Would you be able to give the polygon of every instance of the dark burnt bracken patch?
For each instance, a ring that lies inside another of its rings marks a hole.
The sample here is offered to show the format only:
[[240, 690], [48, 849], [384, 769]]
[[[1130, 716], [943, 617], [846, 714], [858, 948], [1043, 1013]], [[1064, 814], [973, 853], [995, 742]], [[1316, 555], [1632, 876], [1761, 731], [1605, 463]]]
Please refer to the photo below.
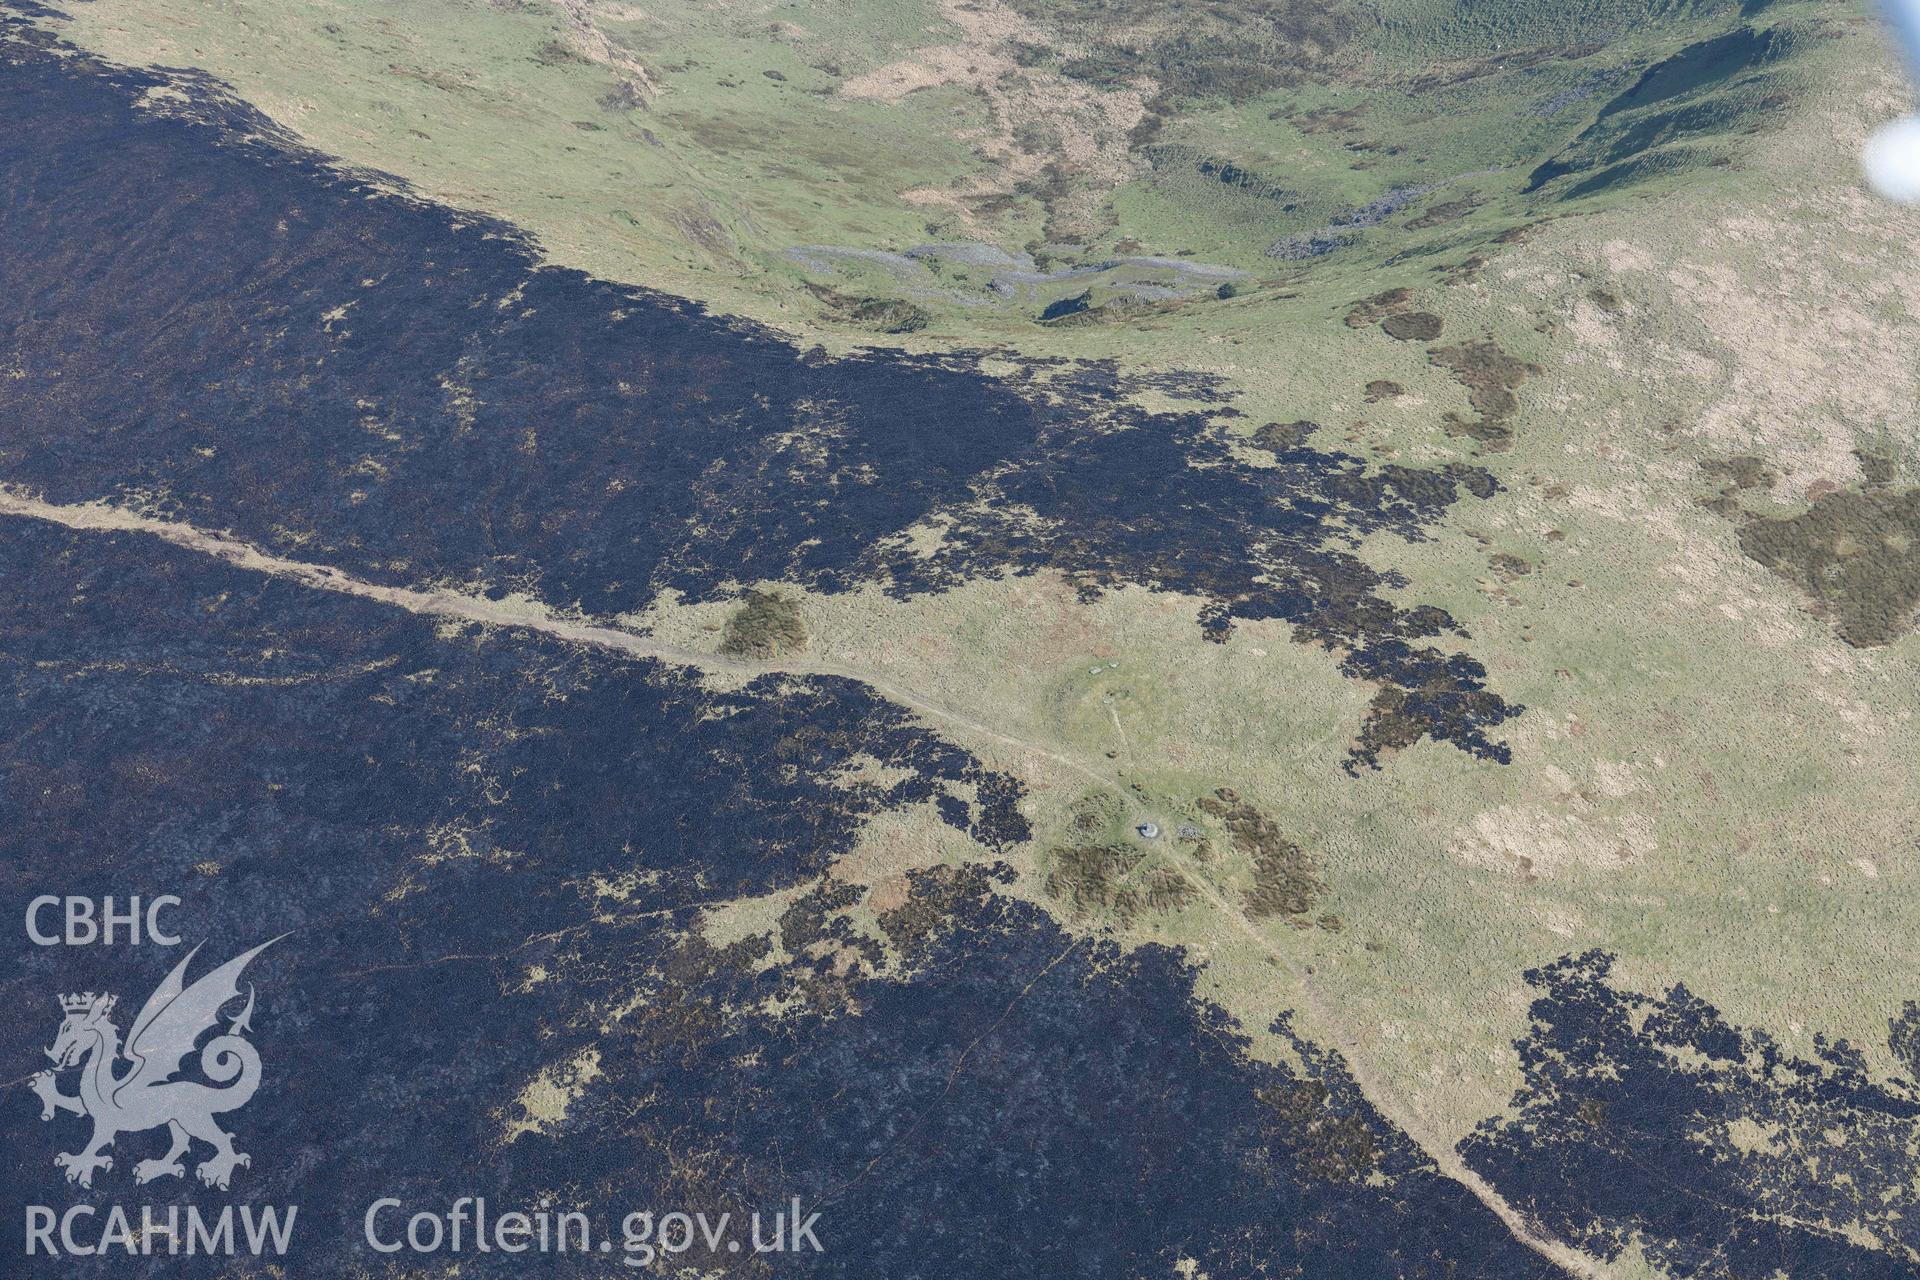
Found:
[[[1505, 1116], [1486, 1121], [1461, 1145], [1464, 1156], [1506, 1199], [1557, 1237], [1608, 1260], [1636, 1244], [1663, 1273], [1692, 1276], [1910, 1277], [1920, 1252], [1920, 1164], [1911, 1145], [1920, 1099], [1912, 1080], [1875, 1078], [1856, 1048], [1816, 1037], [1813, 1058], [1794, 1057], [1763, 1031], [1738, 1028], [1683, 986], [1658, 996], [1620, 989], [1610, 978], [1611, 958], [1593, 951], [1527, 974], [1536, 991], [1530, 1035], [1517, 1043], [1526, 1080]], [[1910, 1013], [1891, 1021], [1893, 1050], [1911, 1064], [1914, 1018]]]
[[1783, 509], [1765, 500], [1779, 476], [1766, 459], [1747, 455], [1702, 460], [1701, 471], [1716, 491], [1700, 503], [1738, 526], [1741, 551], [1801, 591], [1812, 612], [1830, 623], [1841, 640], [1858, 648], [1890, 644], [1912, 633], [1920, 606], [1920, 488], [1901, 484], [1893, 458], [1857, 450], [1864, 483], [1843, 489], [1825, 481], [1814, 486], [1803, 509]]
[[1708, 458], [1700, 463], [1701, 470], [1717, 489], [1713, 497], [1702, 499], [1701, 505], [1724, 517], [1737, 519], [1745, 512], [1738, 495], [1771, 488], [1779, 476], [1764, 459], [1750, 454], [1725, 458]]
[[[0, 335], [12, 364], [0, 395], [11, 429], [0, 445], [0, 478], [65, 502], [111, 497], [384, 583], [520, 592], [600, 618], [640, 608], [669, 588], [690, 601], [726, 598], [743, 582], [789, 582], [830, 593], [876, 582], [903, 597], [998, 573], [1064, 572], [1089, 596], [1125, 583], [1200, 596], [1204, 634], [1222, 640], [1236, 619], [1283, 619], [1302, 642], [1326, 645], [1355, 678], [1422, 688], [1444, 673], [1481, 712], [1435, 715], [1428, 735], [1490, 759], [1506, 758], [1488, 731], [1518, 710], [1487, 694], [1484, 670], [1423, 643], [1453, 628], [1438, 611], [1399, 609], [1381, 591], [1396, 584], [1354, 553], [1358, 540], [1381, 529], [1415, 539], [1460, 496], [1460, 474], [1385, 467], [1299, 443], [1254, 466], [1235, 452], [1236, 415], [1220, 385], [1198, 375], [1131, 376], [1109, 361], [1012, 360], [1013, 377], [987, 377], [975, 352], [933, 356], [874, 350], [838, 360], [672, 297], [545, 267], [512, 229], [397, 194], [294, 149], [267, 124], [202, 83], [183, 84], [193, 105], [156, 116], [134, 102], [164, 78], [56, 56], [15, 39], [3, 44], [9, 129], [1, 143]], [[931, 520], [947, 528], [937, 553], [917, 555], [909, 530]], [[1135, 401], [1151, 389], [1192, 407], [1153, 413]]]
[[800, 1002], [816, 1014], [831, 1016], [856, 1008], [854, 989], [862, 977], [880, 968], [884, 955], [878, 941], [856, 931], [845, 911], [864, 898], [864, 889], [838, 880], [824, 879], [794, 901], [778, 918], [777, 937], [788, 959], [786, 984], [781, 993], [784, 1002]]
[[1321, 1081], [1308, 1079], [1262, 1090], [1257, 1097], [1273, 1111], [1275, 1131], [1294, 1135], [1303, 1150], [1302, 1168], [1311, 1176], [1331, 1182], [1345, 1182], [1364, 1175], [1379, 1159], [1373, 1134], [1362, 1118], [1330, 1105], [1330, 1092]]
[[911, 966], [921, 959], [938, 935], [950, 928], [959, 915], [983, 900], [992, 887], [971, 869], [943, 865], [907, 873], [908, 888], [904, 902], [879, 912], [876, 919], [883, 934]]
[[1471, 196], [1463, 198], [1434, 204], [1405, 224], [1408, 230], [1423, 230], [1451, 223], [1467, 216], [1480, 207], [1483, 201], [1476, 197]]
[[1429, 312], [1407, 311], [1390, 314], [1381, 321], [1381, 328], [1387, 335], [1401, 341], [1431, 341], [1439, 337], [1444, 326], [1440, 317]]
[[[1449, 435], [1466, 437], [1478, 442], [1485, 452], [1499, 452], [1509, 447], [1513, 436], [1511, 420], [1520, 407], [1516, 393], [1528, 377], [1540, 373], [1539, 366], [1507, 354], [1491, 336], [1443, 346], [1428, 346], [1429, 363], [1449, 371], [1468, 394], [1469, 402], [1479, 417], [1469, 419], [1452, 412], [1443, 415], [1442, 427]], [[1377, 324], [1387, 335], [1402, 341], [1434, 342], [1445, 328], [1442, 318], [1430, 312], [1411, 310], [1415, 293], [1403, 286], [1351, 303], [1344, 319], [1347, 326], [1360, 329]], [[1381, 380], [1367, 383], [1367, 397], [1370, 402], [1402, 393], [1397, 383]], [[1462, 265], [1449, 281], [1470, 277], [1485, 261], [1476, 257]]]
[[1066, 903], [1074, 913], [1081, 915], [1110, 911], [1124, 919], [1134, 915], [1139, 905], [1138, 892], [1124, 883], [1146, 855], [1143, 850], [1118, 843], [1072, 845], [1050, 851], [1047, 861], [1051, 864], [1044, 884], [1049, 895]]
[[776, 590], [750, 589], [744, 594], [741, 605], [727, 619], [719, 647], [720, 653], [766, 660], [797, 653], [807, 648], [809, 634], [797, 602], [789, 595]]
[[1198, 798], [1195, 806], [1224, 825], [1233, 848], [1251, 861], [1251, 883], [1243, 897], [1243, 908], [1251, 919], [1281, 918], [1288, 924], [1302, 928], [1309, 927], [1312, 907], [1327, 890], [1315, 858], [1283, 833], [1272, 818], [1228, 788], [1221, 788], [1211, 795]]
[[1266, 451], [1277, 457], [1283, 457], [1290, 452], [1305, 447], [1310, 436], [1321, 428], [1321, 424], [1302, 419], [1287, 423], [1266, 423], [1254, 432], [1250, 442], [1253, 446]]
[[1449, 434], [1469, 436], [1492, 452], [1507, 449], [1513, 436], [1510, 420], [1520, 407], [1516, 392], [1529, 376], [1540, 373], [1539, 366], [1507, 354], [1494, 340], [1485, 337], [1446, 347], [1429, 348], [1430, 363], [1448, 370], [1467, 391], [1470, 406], [1480, 415], [1477, 419], [1464, 419], [1453, 413], [1446, 414], [1444, 425]]
[[816, 283], [808, 283], [806, 288], [823, 306], [830, 317], [846, 323], [887, 334], [902, 334], [918, 331], [931, 322], [932, 317], [924, 308], [904, 300], [852, 296]]
[[1803, 591], [1817, 614], [1829, 620], [1842, 640], [1856, 647], [1884, 646], [1912, 633], [1920, 600], [1920, 489], [1870, 483], [1859, 490], [1838, 490], [1819, 497], [1800, 515], [1750, 519], [1740, 531], [1742, 551]]
[[1359, 329], [1368, 327], [1395, 315], [1404, 313], [1411, 304], [1414, 295], [1411, 289], [1401, 287], [1385, 291], [1352, 303], [1345, 317], [1347, 327]]
[[1149, 856], [1141, 849], [1121, 843], [1068, 845], [1050, 850], [1045, 858], [1049, 868], [1044, 885], [1048, 894], [1063, 903], [1076, 916], [1110, 915], [1123, 923], [1144, 913], [1163, 914], [1179, 910], [1194, 900], [1197, 891], [1181, 872], [1170, 866], [1142, 866]]

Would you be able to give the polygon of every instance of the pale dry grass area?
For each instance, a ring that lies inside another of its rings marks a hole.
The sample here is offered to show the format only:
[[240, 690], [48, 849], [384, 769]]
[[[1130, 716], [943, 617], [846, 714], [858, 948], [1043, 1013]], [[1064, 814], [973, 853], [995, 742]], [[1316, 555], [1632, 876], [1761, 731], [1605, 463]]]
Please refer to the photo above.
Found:
[[[1127, 133], [1143, 119], [1154, 85], [1146, 80], [1123, 90], [1100, 90], [1051, 70], [1022, 66], [1015, 55], [1019, 45], [1047, 45], [1057, 40], [997, 0], [941, 0], [939, 15], [961, 33], [958, 41], [921, 47], [905, 57], [845, 81], [838, 92], [846, 98], [895, 102], [914, 92], [950, 83], [970, 89], [987, 103], [988, 125], [961, 129], [953, 135], [989, 162], [990, 170], [947, 188], [914, 187], [899, 193], [909, 204], [954, 204], [973, 222], [973, 209], [1041, 178], [1049, 167], [1063, 165], [1076, 175], [1073, 193], [1055, 206], [1063, 228], [1092, 225], [1092, 216], [1118, 186], [1136, 176], [1141, 166], [1131, 152]], [[1044, 147], [1025, 142], [1030, 136], [1044, 138]]]
[[506, 1146], [527, 1132], [547, 1132], [565, 1120], [572, 1104], [600, 1074], [600, 1052], [596, 1047], [581, 1050], [565, 1062], [550, 1065], [536, 1074], [503, 1117], [501, 1145]]

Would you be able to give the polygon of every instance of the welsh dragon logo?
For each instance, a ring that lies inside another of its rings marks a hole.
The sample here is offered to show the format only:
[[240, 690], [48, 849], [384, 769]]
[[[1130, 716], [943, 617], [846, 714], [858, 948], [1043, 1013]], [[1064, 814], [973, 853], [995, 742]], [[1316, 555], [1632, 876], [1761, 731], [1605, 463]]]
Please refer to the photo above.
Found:
[[[245, 952], [186, 986], [183, 975], [199, 949], [198, 945], [166, 976], [135, 1017], [124, 1046], [112, 1017], [116, 997], [89, 993], [60, 997], [64, 1018], [52, 1047], [46, 1050], [57, 1069], [38, 1073], [29, 1083], [41, 1100], [43, 1121], [63, 1111], [93, 1119], [92, 1139], [79, 1151], [54, 1157], [69, 1181], [90, 1188], [96, 1170], [112, 1170], [113, 1159], [105, 1153], [119, 1135], [166, 1126], [172, 1145], [162, 1158], [140, 1160], [133, 1169], [136, 1183], [185, 1174], [181, 1159], [195, 1139], [214, 1147], [214, 1154], [196, 1167], [196, 1175], [206, 1186], [227, 1189], [235, 1167], [250, 1165], [250, 1157], [235, 1149], [232, 1136], [215, 1124], [214, 1116], [241, 1108], [254, 1096], [261, 1078], [260, 1056], [246, 1037], [255, 1003], [251, 985], [241, 1013], [230, 1016], [227, 1031], [210, 1039], [200, 1048], [199, 1067], [211, 1084], [175, 1078], [202, 1035], [217, 1028], [222, 1007], [239, 996], [238, 980], [246, 965], [278, 938]], [[79, 1093], [71, 1097], [58, 1091], [57, 1072], [78, 1067]]]

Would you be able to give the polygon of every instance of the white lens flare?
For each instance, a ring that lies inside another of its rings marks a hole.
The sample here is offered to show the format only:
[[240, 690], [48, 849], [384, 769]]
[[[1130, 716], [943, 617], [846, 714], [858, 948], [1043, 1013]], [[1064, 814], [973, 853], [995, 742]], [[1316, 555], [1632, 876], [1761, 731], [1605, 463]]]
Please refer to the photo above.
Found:
[[1905, 203], [1920, 203], [1920, 116], [1895, 121], [1877, 130], [1869, 139], [1862, 153], [1862, 162], [1868, 184], [1879, 195], [1890, 200]]

